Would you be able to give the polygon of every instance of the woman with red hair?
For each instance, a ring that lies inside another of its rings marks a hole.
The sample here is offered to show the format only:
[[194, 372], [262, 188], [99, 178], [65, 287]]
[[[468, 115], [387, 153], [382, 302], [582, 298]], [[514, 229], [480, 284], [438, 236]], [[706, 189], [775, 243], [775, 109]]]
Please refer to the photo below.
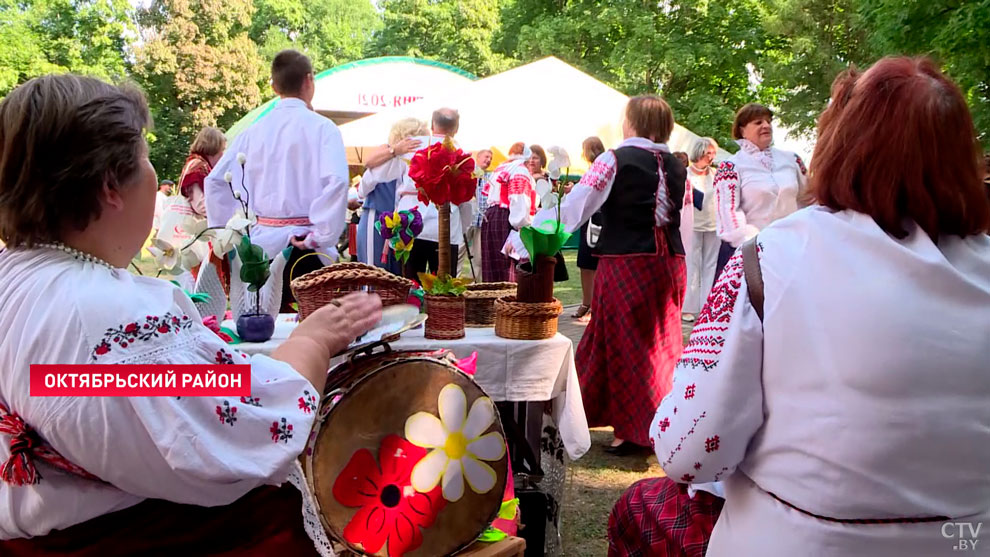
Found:
[[651, 440], [666, 478], [641, 481], [620, 498], [609, 522], [611, 554], [718, 556], [867, 555], [927, 556], [947, 554], [964, 539], [947, 537], [958, 532], [957, 523], [986, 524], [990, 516], [990, 341], [990, 209], [981, 184], [978, 145], [972, 120], [960, 90], [928, 59], [884, 58], [863, 74], [849, 70], [833, 84], [831, 104], [821, 117], [809, 188], [819, 203], [769, 225], [729, 260], [676, 368], [671, 394], [662, 401], [651, 426]]

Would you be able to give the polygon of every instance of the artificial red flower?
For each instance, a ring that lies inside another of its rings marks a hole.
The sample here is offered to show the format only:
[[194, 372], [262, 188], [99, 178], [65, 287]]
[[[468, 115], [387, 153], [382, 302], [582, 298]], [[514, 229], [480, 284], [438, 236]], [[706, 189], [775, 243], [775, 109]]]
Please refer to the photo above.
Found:
[[398, 557], [419, 547], [423, 540], [420, 528], [429, 528], [446, 503], [439, 485], [428, 493], [417, 492], [411, 485], [410, 475], [414, 466], [427, 454], [427, 450], [412, 444], [396, 435], [389, 435], [383, 439], [379, 451], [379, 463], [368, 449], [357, 450], [335, 481], [332, 492], [335, 499], [344, 506], [360, 508], [342, 532], [348, 543], [361, 545], [367, 553], [376, 553], [387, 543], [389, 557]]
[[455, 204], [462, 204], [474, 197], [477, 181], [473, 175], [475, 163], [471, 155], [455, 147], [448, 137], [442, 142], [438, 142], [416, 152], [410, 163], [409, 176], [416, 183], [419, 200], [425, 203], [433, 203], [438, 206], [448, 202]]

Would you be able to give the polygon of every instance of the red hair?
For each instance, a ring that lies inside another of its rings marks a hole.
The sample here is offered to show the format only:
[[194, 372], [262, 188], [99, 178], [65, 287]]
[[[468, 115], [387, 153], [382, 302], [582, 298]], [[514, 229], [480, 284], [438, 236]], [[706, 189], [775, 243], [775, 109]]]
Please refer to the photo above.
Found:
[[979, 164], [980, 150], [971, 116], [959, 88], [942, 74], [929, 58], [888, 57], [881, 60], [863, 74], [851, 69], [839, 75], [833, 84], [831, 104], [819, 118], [819, 136], [811, 166], [811, 191], [820, 204], [838, 210], [849, 209], [869, 215], [887, 232], [898, 238], [906, 237], [905, 220], [912, 220], [934, 240], [941, 234], [965, 236], [983, 233], [990, 229], [990, 207], [983, 189]]

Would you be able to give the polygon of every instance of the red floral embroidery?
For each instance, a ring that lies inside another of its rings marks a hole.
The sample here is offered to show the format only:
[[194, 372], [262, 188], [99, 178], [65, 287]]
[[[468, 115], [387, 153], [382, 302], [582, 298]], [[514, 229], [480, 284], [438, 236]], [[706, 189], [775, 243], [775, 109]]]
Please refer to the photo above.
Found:
[[224, 350], [222, 349], [217, 351], [215, 359], [216, 363], [220, 365], [234, 364], [233, 356]]
[[233, 426], [237, 419], [236, 415], [237, 407], [231, 407], [228, 401], [225, 400], [222, 406], [216, 406], [216, 412], [219, 417], [220, 424], [228, 424]]
[[725, 342], [725, 336], [741, 286], [744, 273], [741, 254], [737, 253], [731, 257], [710, 294], [706, 304], [699, 315], [696, 325], [677, 365], [693, 368], [701, 367], [706, 373], [715, 368]]
[[684, 398], [687, 399], [692, 399], [695, 395], [696, 385], [694, 384], [690, 384], [692, 385], [687, 386], [685, 390]]
[[298, 398], [298, 403], [299, 407], [304, 413], [308, 414], [316, 410], [317, 406], [317, 401], [316, 397], [310, 394], [308, 390], [304, 390], [304, 396]]
[[695, 476], [685, 473], [681, 478], [681, 482], [689, 483], [693, 481], [695, 477]]
[[707, 453], [710, 453], [718, 450], [719, 446], [719, 437], [720, 436], [716, 435], [711, 438], [707, 438], [705, 442], [705, 449]]
[[693, 467], [697, 472], [697, 470], [701, 470], [702, 466], [703, 465], [699, 462], [696, 462]]
[[427, 453], [425, 449], [418, 447], [395, 435], [389, 435], [383, 439], [378, 454], [378, 463], [368, 449], [357, 450], [335, 481], [332, 491], [334, 498], [343, 506], [360, 508], [343, 531], [343, 537], [351, 544], [360, 544], [366, 553], [378, 553], [387, 542], [389, 557], [398, 557], [419, 547], [422, 543], [421, 529], [432, 525], [437, 515], [445, 506], [441, 485], [428, 493], [420, 493], [412, 488], [410, 476], [413, 468]]
[[806, 175], [807, 173], [807, 169], [804, 162], [803, 161], [799, 155], [795, 154], [795, 156], [796, 162], [800, 171], [802, 175]]
[[271, 426], [270, 431], [273, 442], [277, 443], [277, 442], [281, 441], [287, 444], [289, 439], [293, 438], [293, 425], [287, 423], [287, 419], [283, 417], [280, 422], [276, 421]]
[[240, 397], [240, 403], [248, 405], [258, 407], [262, 406], [260, 398], [255, 398], [250, 396], [246, 397]]
[[671, 424], [670, 423], [669, 419], [665, 417], [664, 419], [659, 422], [658, 421], [658, 426], [661, 432], [665, 432], [669, 426]]
[[162, 316], [147, 316], [144, 323], [131, 322], [107, 329], [102, 340], [94, 348], [90, 358], [94, 361], [112, 351], [114, 343], [121, 348], [126, 348], [138, 341], [147, 341], [165, 334], [171, 333], [178, 334], [181, 330], [191, 328], [192, 322], [187, 315], [176, 316], [169, 313]]

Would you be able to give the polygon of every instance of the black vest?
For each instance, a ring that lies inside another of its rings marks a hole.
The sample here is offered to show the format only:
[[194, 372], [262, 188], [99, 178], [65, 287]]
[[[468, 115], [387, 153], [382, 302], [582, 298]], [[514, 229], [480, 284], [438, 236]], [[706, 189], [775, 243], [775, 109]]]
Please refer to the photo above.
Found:
[[[655, 235], [656, 222], [655, 213], [656, 197], [660, 171], [656, 154], [636, 147], [622, 147], [614, 151], [617, 162], [615, 179], [608, 198], [601, 209], [603, 218], [602, 231], [596, 249], [597, 254], [604, 255], [656, 254], [657, 250]], [[668, 245], [668, 255], [685, 254], [680, 236], [680, 211], [682, 207], [685, 188], [686, 170], [680, 161], [667, 152], [661, 152], [662, 167], [665, 174], [669, 205], [669, 222], [662, 230]]]

